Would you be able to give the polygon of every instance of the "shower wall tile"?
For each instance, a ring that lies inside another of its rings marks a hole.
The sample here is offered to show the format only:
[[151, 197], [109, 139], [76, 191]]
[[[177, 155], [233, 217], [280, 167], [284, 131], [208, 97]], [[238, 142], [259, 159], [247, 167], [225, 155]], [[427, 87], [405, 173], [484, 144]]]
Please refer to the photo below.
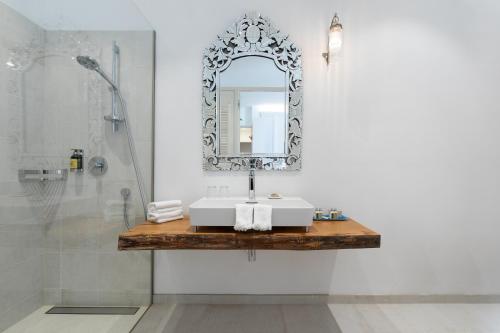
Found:
[[69, 217], [62, 220], [62, 251], [75, 249], [90, 250], [95, 250], [98, 245], [101, 220], [100, 218], [89, 218], [85, 216], [72, 216], [74, 217]]
[[69, 306], [93, 306], [100, 305], [100, 293], [95, 290], [85, 290], [67, 289], [63, 289], [61, 293], [61, 304]]
[[48, 305], [59, 305], [63, 304], [62, 301], [62, 290], [59, 288], [44, 288], [43, 293], [43, 304]]
[[0, 168], [1, 173], [0, 176], [0, 182], [10, 182], [17, 177], [17, 172], [16, 167], [18, 158], [17, 147], [12, 144], [11, 138], [4, 136], [0, 136], [0, 152], [2, 152], [2, 162]]
[[98, 269], [99, 267], [98, 254], [94, 252], [72, 251], [67, 250], [62, 252], [61, 259], [61, 288], [63, 291], [63, 299], [64, 297], [64, 291], [74, 291], [97, 290], [99, 279]]
[[99, 294], [99, 304], [103, 306], [112, 306], [118, 304], [125, 306], [132, 306], [149, 305], [151, 302], [151, 293], [149, 289], [142, 291], [132, 291], [128, 290], [122, 291], [101, 291]]
[[0, 278], [0, 282], [2, 286], [0, 290], [0, 313], [4, 313], [20, 304], [23, 300], [28, 299], [36, 295], [41, 294], [43, 281], [42, 280], [42, 259], [40, 255], [39, 257], [28, 260], [18, 262], [18, 264], [8, 269], [3, 270]]
[[[0, 154], [1, 158], [0, 170], [0, 332], [37, 308], [42, 304], [43, 272], [43, 213], [41, 187], [18, 184], [18, 168], [29, 165], [23, 158], [23, 154], [31, 152], [26, 150], [28, 142], [33, 144], [33, 149], [40, 149], [41, 136], [35, 133], [27, 138], [24, 134], [27, 129], [38, 129], [33, 125], [38, 119], [34, 109], [30, 114], [27, 109], [40, 104], [41, 91], [40, 84], [43, 73], [43, 64], [19, 62], [26, 70], [23, 72], [10, 70], [4, 63], [15, 53], [35, 55], [43, 49], [38, 48], [44, 43], [44, 31], [34, 24], [5, 5], [0, 2], [0, 58], [2, 62], [0, 69]], [[34, 115], [31, 122], [22, 122], [29, 115]], [[26, 93], [29, 88], [32, 93]]]
[[62, 220], [53, 218], [55, 219], [52, 220], [44, 226], [43, 237], [43, 248], [46, 255], [56, 254], [58, 256], [60, 255], [62, 244]]
[[[79, 186], [76, 188], [69, 187], [65, 194], [64, 198], [61, 201], [60, 207], [57, 213], [57, 218], [62, 219], [78, 216], [91, 217], [102, 217], [102, 212], [98, 210], [99, 206], [99, 199], [96, 193], [96, 187], [83, 186]], [[68, 178], [72, 178], [71, 174]]]
[[113, 291], [113, 292], [129, 290], [145, 292], [144, 291], [148, 290], [151, 281], [148, 275], [144, 273], [150, 270], [149, 253], [137, 252], [116, 252], [114, 253], [105, 253], [99, 255], [99, 289], [105, 291]]
[[36, 195], [31, 195], [28, 190], [26, 193], [22, 193], [17, 192], [17, 194], [0, 196], [0, 224], [37, 224], [39, 221], [44, 208], [38, 205], [39, 201], [37, 200]]
[[[60, 289], [61, 283], [61, 255], [58, 253], [45, 253], [43, 256], [44, 260], [43, 265], [43, 283], [44, 291], [49, 290]], [[50, 305], [52, 303], [46, 302]]]
[[43, 303], [43, 296], [41, 292], [38, 292], [27, 298], [22, 300], [18, 299], [16, 301], [16, 306], [12, 307], [0, 316], [0, 330], [3, 330], [7, 328], [25, 317], [26, 315], [31, 313], [38, 309]]
[[99, 253], [116, 253], [117, 249], [117, 235], [122, 232], [127, 231], [123, 221], [123, 217], [120, 215], [115, 215], [113, 216], [108, 216], [103, 219], [100, 227], [99, 238]]
[[[34, 271], [35, 267], [32, 267], [31, 263], [36, 260], [40, 259], [41, 252], [42, 234], [39, 225], [30, 225], [26, 227], [22, 225], [0, 225], [0, 266], [4, 274], [11, 270], [26, 266], [26, 268]], [[0, 280], [4, 275], [0, 274]], [[0, 293], [2, 288], [1, 286]]]

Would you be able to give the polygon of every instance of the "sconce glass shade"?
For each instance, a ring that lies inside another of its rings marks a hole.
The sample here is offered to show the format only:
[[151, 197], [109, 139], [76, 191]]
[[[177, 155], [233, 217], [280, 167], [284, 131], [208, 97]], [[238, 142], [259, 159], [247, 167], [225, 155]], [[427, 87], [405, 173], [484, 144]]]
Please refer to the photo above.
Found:
[[343, 28], [341, 23], [337, 14], [335, 14], [332, 20], [330, 27], [328, 38], [328, 52], [322, 54], [328, 64], [332, 58], [340, 52], [342, 47], [343, 41]]
[[342, 26], [339, 24], [332, 27], [331, 28], [329, 34], [329, 53], [330, 57], [335, 55], [339, 53], [342, 47], [343, 41], [343, 31]]

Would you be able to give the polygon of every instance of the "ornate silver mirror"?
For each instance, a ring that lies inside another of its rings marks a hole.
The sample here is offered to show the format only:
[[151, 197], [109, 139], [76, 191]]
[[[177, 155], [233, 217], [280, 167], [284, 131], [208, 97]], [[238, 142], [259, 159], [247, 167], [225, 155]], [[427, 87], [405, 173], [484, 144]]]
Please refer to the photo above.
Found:
[[251, 159], [258, 159], [260, 168], [268, 170], [299, 170], [301, 166], [302, 124], [302, 74], [301, 53], [297, 46], [289, 40], [287, 35], [278, 30], [268, 19], [255, 14], [247, 14], [231, 26], [205, 51], [203, 59], [203, 162], [205, 170], [249, 170]]

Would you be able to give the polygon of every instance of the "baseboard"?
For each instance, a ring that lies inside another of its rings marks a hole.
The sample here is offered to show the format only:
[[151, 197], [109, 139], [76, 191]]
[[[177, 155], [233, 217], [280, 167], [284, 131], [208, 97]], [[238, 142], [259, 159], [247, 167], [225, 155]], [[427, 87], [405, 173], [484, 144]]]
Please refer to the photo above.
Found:
[[272, 295], [234, 294], [155, 294], [153, 297], [153, 304], [169, 304], [173, 303], [178, 304], [328, 304], [329, 295], [313, 295], [309, 294], [305, 295]]
[[500, 303], [500, 295], [477, 295], [441, 294], [439, 295], [330, 295], [328, 298], [328, 304], [398, 304], [434, 303]]
[[385, 304], [405, 304], [428, 303], [500, 303], [500, 295], [345, 295], [303, 294], [274, 295], [266, 294], [262, 295], [246, 294], [155, 294], [153, 297], [153, 304]]

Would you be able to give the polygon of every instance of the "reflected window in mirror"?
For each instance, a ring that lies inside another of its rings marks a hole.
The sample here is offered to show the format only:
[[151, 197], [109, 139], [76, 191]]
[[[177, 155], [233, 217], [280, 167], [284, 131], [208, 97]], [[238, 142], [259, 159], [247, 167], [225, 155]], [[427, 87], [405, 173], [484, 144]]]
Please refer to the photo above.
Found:
[[219, 144], [219, 151], [221, 156], [255, 155], [286, 154], [286, 130], [288, 125], [286, 83], [286, 73], [276, 67], [273, 60], [265, 57], [243, 57], [233, 61], [230, 67], [219, 74]]

